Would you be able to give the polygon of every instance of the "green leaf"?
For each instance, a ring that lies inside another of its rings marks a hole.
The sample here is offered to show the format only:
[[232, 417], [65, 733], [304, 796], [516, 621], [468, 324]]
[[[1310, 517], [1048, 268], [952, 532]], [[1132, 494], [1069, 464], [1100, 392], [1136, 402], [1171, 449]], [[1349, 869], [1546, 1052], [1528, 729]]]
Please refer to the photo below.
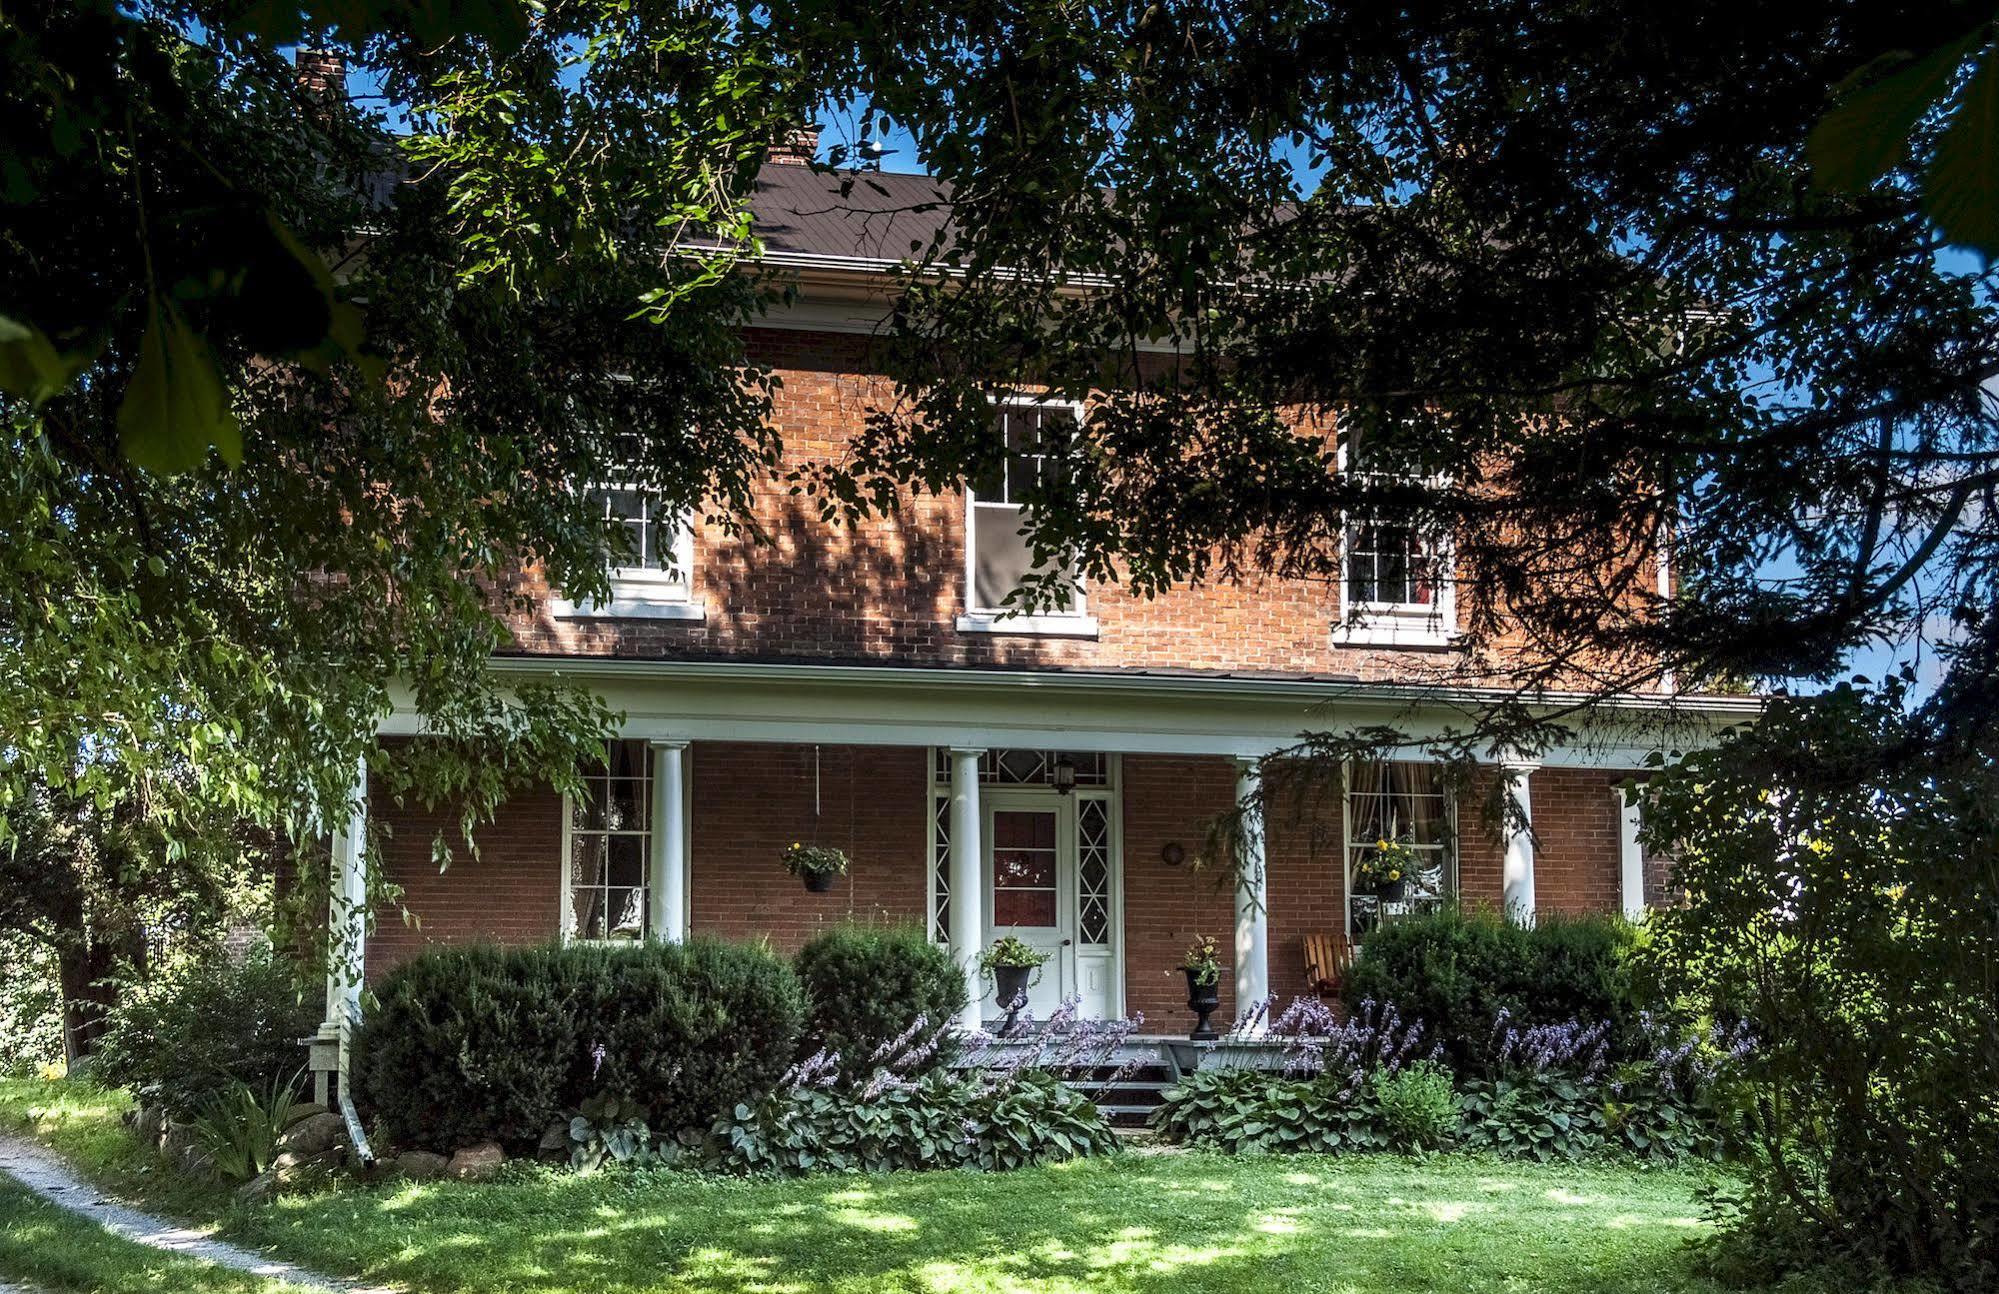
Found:
[[86, 354], [60, 352], [38, 327], [0, 315], [0, 390], [38, 406], [67, 387], [88, 361]]
[[1822, 188], [1851, 193], [1864, 192], [1907, 155], [1910, 135], [1921, 118], [1943, 96], [1981, 29], [1935, 50], [1897, 72], [1847, 94], [1816, 126], [1806, 141], [1806, 155], [1815, 182]]
[[233, 468], [241, 463], [241, 435], [208, 347], [172, 305], [155, 295], [149, 299], [147, 327], [141, 342], [139, 360], [116, 416], [121, 452], [137, 466], [164, 474], [176, 474], [201, 465], [212, 447]]
[[1924, 186], [1923, 208], [1952, 243], [1976, 249], [1989, 260], [1999, 256], [1999, 45], [1987, 48], [1939, 145]]

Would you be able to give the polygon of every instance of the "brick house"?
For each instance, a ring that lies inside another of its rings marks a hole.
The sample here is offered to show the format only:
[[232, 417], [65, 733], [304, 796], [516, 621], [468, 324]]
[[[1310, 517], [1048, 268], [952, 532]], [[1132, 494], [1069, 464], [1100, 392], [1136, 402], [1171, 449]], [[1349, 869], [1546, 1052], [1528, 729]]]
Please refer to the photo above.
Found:
[[[1636, 718], [1663, 709], [1664, 694], [1628, 698], [1632, 736], [1620, 736], [1614, 707], [1603, 737], [1513, 766], [1512, 796], [1532, 830], [1495, 831], [1472, 806], [1453, 803], [1435, 766], [1403, 762], [1347, 769], [1344, 790], [1309, 816], [1266, 810], [1257, 864], [1239, 887], [1192, 866], [1207, 822], [1255, 786], [1261, 759], [1307, 730], [1376, 722], [1439, 726], [1473, 696], [1426, 683], [1454, 653], [1448, 548], [1394, 525], [1350, 526], [1343, 576], [1335, 582], [1257, 578], [1138, 599], [1114, 587], [1078, 587], [1070, 604], [1023, 617], [1002, 606], [1027, 566], [1005, 472], [954, 497], [907, 497], [898, 513], [849, 528], [828, 526], [773, 481], [758, 503], [767, 548], [649, 509], [636, 493], [607, 489], [604, 505], [632, 527], [642, 564], [615, 571], [610, 605], [578, 605], [524, 573], [539, 610], [518, 622], [499, 671], [586, 679], [625, 719], [583, 802], [548, 790], [516, 797], [481, 835], [481, 857], [438, 874], [427, 849], [438, 821], [365, 798], [335, 848], [355, 894], [365, 813], [386, 828], [383, 863], [422, 925], [385, 922], [364, 941], [369, 978], [430, 942], [762, 936], [790, 951], [833, 922], [882, 919], [919, 923], [963, 956], [1010, 932], [1051, 954], [1032, 1006], [1042, 1014], [1066, 996], [1094, 1016], [1145, 1014], [1150, 1029], [1185, 1027], [1185, 987], [1172, 970], [1194, 937], [1214, 935], [1230, 959], [1219, 1019], [1245, 1001], [1307, 993], [1306, 937], [1354, 938], [1396, 913], [1459, 900], [1521, 912], [1638, 910], [1655, 888], [1619, 790], [1652, 748]], [[941, 216], [912, 210], [937, 195], [927, 177], [887, 175], [841, 199], [835, 180], [778, 158], [760, 179], [757, 209], [772, 267], [795, 274], [799, 299], [752, 330], [750, 350], [781, 377], [773, 414], [794, 464], [835, 455], [888, 386], [869, 358], [892, 263]], [[1351, 865], [1383, 836], [1410, 840], [1425, 866], [1400, 904], [1353, 892]], [[1081, 412], [1024, 398], [994, 407], [1011, 472], [1033, 470], [1035, 442]], [[779, 864], [792, 841], [838, 846], [853, 862], [829, 892], [810, 893]], [[993, 1015], [991, 988], [979, 984], [966, 1026]], [[1698, 708], [1717, 721], [1744, 713], [1746, 703], [1716, 700]], [[384, 739], [421, 739], [391, 722]]]

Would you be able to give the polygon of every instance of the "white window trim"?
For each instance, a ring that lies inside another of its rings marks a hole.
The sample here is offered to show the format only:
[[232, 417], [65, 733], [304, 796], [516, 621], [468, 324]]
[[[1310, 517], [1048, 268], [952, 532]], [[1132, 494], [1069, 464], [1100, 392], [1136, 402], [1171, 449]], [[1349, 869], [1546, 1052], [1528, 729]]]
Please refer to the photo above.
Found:
[[[1448, 533], [1436, 539], [1435, 550], [1438, 573], [1438, 598], [1433, 605], [1353, 601], [1349, 586], [1348, 544], [1355, 523], [1350, 515], [1343, 513], [1340, 526], [1341, 546], [1338, 567], [1339, 619], [1330, 627], [1333, 646], [1450, 647], [1458, 637], [1455, 598], [1456, 553], [1454, 539]], [[1347, 472], [1347, 448], [1343, 438], [1338, 449], [1338, 471]], [[1442, 485], [1442, 478], [1432, 478], [1430, 483]]]
[[[641, 948], [660, 939], [658, 932], [649, 930], [644, 940], [588, 940], [571, 937], [574, 898], [571, 886], [573, 819], [572, 793], [566, 791], [562, 795], [561, 853], [558, 862], [559, 923], [557, 939], [562, 945], [585, 944], [596, 947]], [[655, 893], [664, 888], [665, 878], [659, 871], [664, 855], [652, 838], [653, 798], [657, 793], [657, 752], [649, 748], [646, 815], [648, 844], [646, 866], [647, 908], [649, 920]], [[690, 810], [684, 815], [682, 839], [684, 855], [690, 862], [681, 929], [691, 932], [693, 812], [693, 761], [690, 755], [682, 758], [682, 780], [683, 802]], [[644, 740], [637, 738], [615, 737], [611, 740]]]
[[[558, 881], [560, 901], [558, 940], [564, 945], [587, 945], [596, 947], [641, 948], [656, 938], [656, 933], [648, 930], [645, 937], [635, 940], [603, 939], [585, 939], [572, 936], [574, 910], [572, 880], [574, 823], [572, 793], [565, 790], [562, 796], [561, 854], [558, 863]], [[646, 838], [645, 909], [649, 921], [655, 889], [664, 880], [656, 872], [656, 860], [659, 852], [652, 844], [652, 799], [655, 794], [656, 769], [652, 750], [648, 747], [646, 758], [646, 801], [644, 819], [648, 828], [641, 834]], [[613, 741], [628, 739], [613, 737]]]
[[[677, 574], [646, 567], [611, 567], [607, 573], [611, 589], [611, 599], [602, 603], [591, 599], [574, 600], [558, 595], [549, 600], [550, 613], [559, 618], [596, 618], [649, 619], [700, 623], [707, 619], [707, 608], [694, 589], [694, 537], [693, 514], [691, 509], [682, 518], [674, 540], [673, 559]], [[594, 488], [613, 490], [635, 488], [626, 483], [616, 482]]]
[[[1079, 576], [1075, 582], [1075, 607], [1071, 611], [1029, 611], [976, 607], [973, 600], [976, 584], [977, 526], [977, 495], [968, 482], [962, 493], [965, 523], [963, 605], [967, 609], [955, 618], [955, 630], [966, 634], [1096, 638], [1101, 634], [1098, 620], [1088, 613], [1087, 583]], [[1029, 396], [994, 397], [992, 403], [996, 406], [1069, 410], [1079, 428], [1084, 418], [1084, 405], [1079, 401], [1045, 400]]]

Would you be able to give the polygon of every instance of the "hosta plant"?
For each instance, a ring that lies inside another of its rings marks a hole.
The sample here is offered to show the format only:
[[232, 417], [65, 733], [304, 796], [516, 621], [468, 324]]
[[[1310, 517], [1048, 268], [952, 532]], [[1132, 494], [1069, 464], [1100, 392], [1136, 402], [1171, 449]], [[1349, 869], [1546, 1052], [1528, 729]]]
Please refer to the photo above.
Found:
[[586, 1099], [567, 1119], [557, 1123], [544, 1140], [544, 1147], [558, 1150], [567, 1146], [571, 1167], [583, 1172], [593, 1171], [607, 1162], [620, 1164], [645, 1163], [652, 1157], [652, 1136], [643, 1104], [605, 1092]]
[[800, 1085], [739, 1106], [702, 1138], [683, 1137], [673, 1156], [675, 1162], [732, 1172], [793, 1174], [814, 1171], [863, 1172], [957, 1168], [999, 1171], [1114, 1151], [1116, 1139], [1093, 1103], [1047, 1074], [1027, 1072], [997, 1083], [959, 1073], [934, 1072], [912, 1083], [871, 1084], [860, 1090]]

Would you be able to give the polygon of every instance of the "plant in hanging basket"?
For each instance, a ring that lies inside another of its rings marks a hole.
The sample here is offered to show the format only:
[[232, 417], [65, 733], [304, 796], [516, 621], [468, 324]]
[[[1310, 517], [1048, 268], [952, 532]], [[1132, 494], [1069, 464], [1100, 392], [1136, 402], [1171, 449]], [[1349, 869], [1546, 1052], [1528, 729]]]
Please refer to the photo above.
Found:
[[809, 891], [822, 892], [830, 888], [834, 878], [848, 872], [849, 860], [846, 854], [838, 848], [793, 842], [783, 854], [783, 863], [787, 871], [801, 878]]
[[1400, 902], [1404, 898], [1409, 877], [1415, 872], [1418, 861], [1415, 852], [1405, 841], [1380, 839], [1356, 861], [1354, 869], [1354, 888], [1357, 893], [1373, 895], [1386, 902]]

